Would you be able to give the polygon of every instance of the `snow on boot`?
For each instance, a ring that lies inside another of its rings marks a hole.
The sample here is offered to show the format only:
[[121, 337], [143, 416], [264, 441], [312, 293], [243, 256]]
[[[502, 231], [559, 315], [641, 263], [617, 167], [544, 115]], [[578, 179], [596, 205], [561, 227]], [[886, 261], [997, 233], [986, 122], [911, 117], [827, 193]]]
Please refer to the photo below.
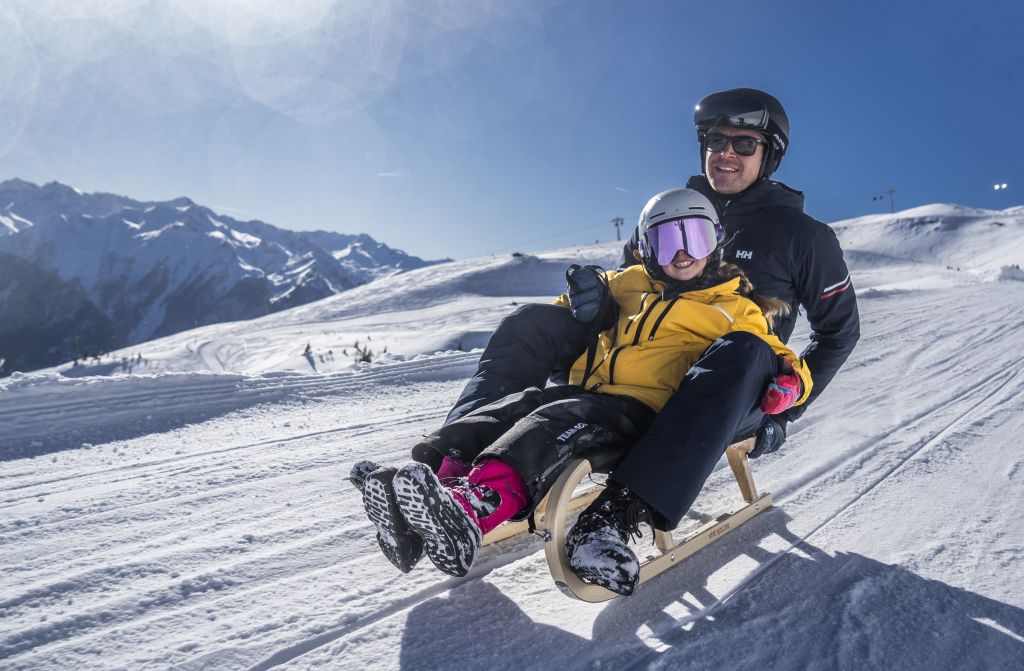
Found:
[[378, 462], [364, 460], [357, 463], [351, 468], [348, 480], [358, 491], [362, 492], [365, 480], [368, 475], [382, 466]]
[[631, 595], [639, 582], [640, 572], [640, 562], [628, 543], [632, 537], [642, 537], [639, 527], [640, 522], [651, 522], [651, 513], [646, 504], [624, 488], [615, 488], [613, 484], [607, 489], [579, 515], [576, 523], [567, 535], [565, 543], [570, 566], [578, 578], [587, 583], [595, 584], [625, 596]]
[[390, 465], [376, 469], [362, 478], [363, 503], [368, 517], [377, 529], [377, 538], [380, 549], [387, 559], [403, 573], [408, 573], [423, 556], [423, 540], [406, 522], [398, 506], [392, 481], [398, 469]]
[[467, 575], [482, 541], [482, 533], [476, 516], [467, 502], [458, 500], [441, 482], [427, 465], [417, 462], [413, 462], [399, 469], [393, 481], [398, 504], [406, 521], [422, 537], [426, 554], [438, 569], [450, 575], [459, 577]]
[[486, 534], [524, 509], [529, 501], [528, 489], [521, 477], [511, 466], [499, 459], [491, 458], [474, 467], [464, 483], [451, 488], [456, 497], [461, 496], [472, 508], [483, 534]]

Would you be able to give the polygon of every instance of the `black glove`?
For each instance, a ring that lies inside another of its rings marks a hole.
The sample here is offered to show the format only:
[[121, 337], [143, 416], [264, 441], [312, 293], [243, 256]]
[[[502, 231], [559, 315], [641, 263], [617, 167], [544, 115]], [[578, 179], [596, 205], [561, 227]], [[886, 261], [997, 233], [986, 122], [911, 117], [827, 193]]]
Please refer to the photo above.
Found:
[[773, 453], [781, 447], [786, 437], [786, 426], [788, 421], [785, 415], [765, 415], [755, 434], [755, 447], [747, 454], [751, 458], [757, 458], [763, 455]]
[[600, 310], [607, 288], [602, 276], [602, 270], [596, 266], [581, 266], [574, 264], [566, 271], [566, 278], [568, 286], [567, 292], [572, 316], [578, 321], [585, 324], [590, 324], [596, 319]]

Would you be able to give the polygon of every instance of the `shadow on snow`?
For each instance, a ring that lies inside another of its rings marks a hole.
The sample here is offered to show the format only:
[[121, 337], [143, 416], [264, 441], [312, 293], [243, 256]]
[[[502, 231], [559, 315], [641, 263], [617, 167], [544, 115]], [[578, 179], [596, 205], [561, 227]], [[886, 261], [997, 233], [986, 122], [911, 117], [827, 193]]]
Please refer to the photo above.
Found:
[[[640, 587], [634, 597], [614, 599], [597, 615], [590, 640], [531, 619], [493, 584], [473, 579], [450, 592], [446, 598], [436, 597], [412, 609], [404, 630], [401, 655], [402, 668], [453, 668], [522, 669], [527, 668], [704, 669], [773, 668], [828, 669], [1017, 669], [1024, 656], [1024, 610], [854, 553], [829, 554], [799, 539], [787, 529], [788, 516], [780, 509], [774, 509], [684, 563]], [[744, 554], [761, 564], [762, 573], [722, 604], [707, 586], [713, 574]], [[774, 534], [796, 547], [776, 554], [759, 548], [757, 543]], [[566, 613], [578, 606], [566, 600]]]

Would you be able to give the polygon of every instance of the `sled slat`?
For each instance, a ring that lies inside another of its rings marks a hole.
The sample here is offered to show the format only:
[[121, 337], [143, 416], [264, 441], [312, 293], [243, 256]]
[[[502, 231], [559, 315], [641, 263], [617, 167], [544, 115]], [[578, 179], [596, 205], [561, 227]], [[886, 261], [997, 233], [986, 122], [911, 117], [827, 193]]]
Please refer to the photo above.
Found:
[[743, 500], [748, 503], [752, 502], [758, 498], [757, 490], [753, 480], [752, 473], [747, 455], [754, 447], [754, 439], [752, 438], [730, 446], [726, 451], [727, 459], [739, 486]]
[[766, 493], [754, 501], [739, 503], [713, 520], [703, 525], [681, 542], [662, 554], [641, 564], [640, 583], [644, 582], [685, 559], [755, 516], [772, 505], [772, 497], [770, 493]]

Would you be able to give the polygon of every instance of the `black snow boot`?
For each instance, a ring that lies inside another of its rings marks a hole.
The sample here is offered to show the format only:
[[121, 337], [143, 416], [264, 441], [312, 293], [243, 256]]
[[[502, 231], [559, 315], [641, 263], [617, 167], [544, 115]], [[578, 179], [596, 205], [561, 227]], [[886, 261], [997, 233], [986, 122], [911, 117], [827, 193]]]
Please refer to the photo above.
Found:
[[636, 554], [628, 546], [630, 538], [641, 538], [640, 523], [650, 523], [652, 517], [649, 507], [627, 489], [611, 484], [579, 516], [576, 523], [567, 534], [565, 543], [570, 566], [578, 578], [587, 583], [595, 584], [625, 596], [631, 595], [639, 582], [640, 564]]
[[422, 537], [426, 554], [438, 569], [450, 575], [459, 577], [467, 575], [482, 541], [482, 531], [474, 515], [463, 506], [440, 481], [430, 467], [422, 463], [414, 462], [400, 468], [394, 478], [394, 488], [399, 506], [406, 521]]
[[351, 484], [361, 493], [363, 492], [364, 482], [368, 475], [382, 466], [378, 463], [373, 461], [365, 460], [359, 462], [352, 466], [348, 479]]
[[363, 495], [363, 503], [368, 517], [377, 529], [377, 538], [381, 551], [390, 562], [404, 573], [408, 573], [423, 556], [423, 540], [406, 522], [397, 503], [393, 482], [397, 469], [391, 465], [378, 468], [363, 476], [360, 482]]

